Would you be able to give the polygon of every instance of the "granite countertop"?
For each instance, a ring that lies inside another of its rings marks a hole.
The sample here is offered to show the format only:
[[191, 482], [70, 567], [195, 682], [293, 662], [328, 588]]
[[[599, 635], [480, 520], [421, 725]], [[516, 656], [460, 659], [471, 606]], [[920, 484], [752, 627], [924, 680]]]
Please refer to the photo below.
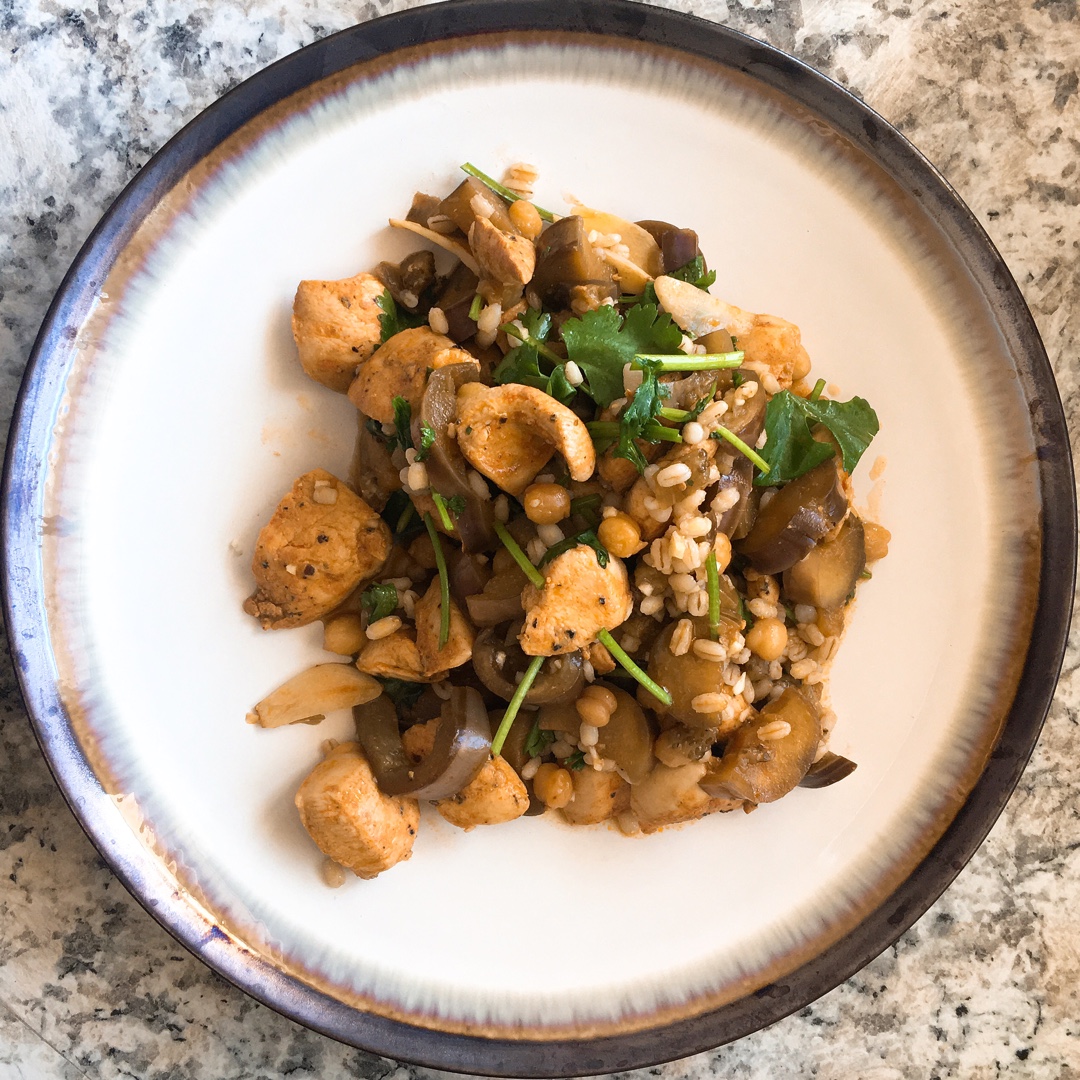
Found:
[[[1057, 695], [1035, 754], [1001, 820], [954, 885], [907, 934], [860, 973], [803, 1011], [731, 1046], [640, 1074], [667, 1077], [900, 1079], [906, 1077], [1080, 1077], [1080, 630], [1074, 629]], [[425, 1073], [351, 1049], [297, 1026], [244, 996], [179, 947], [122, 888], [83, 834], [59, 794], [34, 739], [6, 652], [0, 672], [0, 1077], [203, 1078], [310, 1076], [409, 1077]], [[730, 25], [786, 49], [853, 90], [905, 133], [950, 180], [997, 244], [1031, 306], [1055, 368], [1077, 448], [1080, 432], [1080, 13], [1075, 0], [677, 0], [666, 5]], [[304, 0], [286, 5], [277, 0], [103, 0], [77, 8], [52, 0], [0, 0], [0, 411], [8, 418], [38, 324], [68, 265], [93, 226], [126, 182], [177, 129], [237, 82], [288, 52], [359, 20], [418, 5], [410, 0]]]

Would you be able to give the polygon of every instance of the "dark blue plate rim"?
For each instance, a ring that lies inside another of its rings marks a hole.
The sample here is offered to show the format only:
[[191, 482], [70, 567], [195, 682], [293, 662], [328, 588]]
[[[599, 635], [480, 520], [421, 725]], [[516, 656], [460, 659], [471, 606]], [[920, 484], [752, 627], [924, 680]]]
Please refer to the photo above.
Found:
[[[249, 78], [183, 128], [128, 185], [97, 226], [68, 272], [42, 324], [17, 401], [2, 479], [4, 568], [2, 582], [10, 646], [32, 723], [57, 782], [83, 828], [124, 885], [177, 940], [228, 980], [285, 1016], [343, 1042], [401, 1061], [455, 1071], [514, 1077], [585, 1075], [639, 1068], [714, 1048], [774, 1023], [835, 987], [895, 942], [943, 892], [975, 852], [1001, 812], [1031, 755], [1051, 703], [1066, 647], [1075, 581], [1077, 544], [1076, 495], [1066, 424], [1053, 373], [1034, 322], [1008, 269], [975, 217], [942, 177], [902, 135], [848, 91], [792, 57], [731, 29], [690, 16], [625, 0], [451, 0], [376, 19], [316, 42]], [[206, 924], [175, 891], [164, 889], [152, 855], [132, 837], [116, 836], [100, 802], [101, 786], [73, 734], [60, 697], [47, 629], [39, 540], [47, 455], [77, 336], [111, 268], [140, 223], [187, 172], [256, 115], [319, 80], [356, 64], [409, 47], [485, 33], [553, 30], [602, 35], [665, 46], [738, 70], [818, 115], [897, 182], [949, 240], [992, 310], [1016, 360], [1030, 409], [1043, 497], [1042, 567], [1033, 632], [1012, 707], [987, 766], [948, 829], [912, 874], [854, 930], [790, 976], [711, 1012], [656, 1028], [603, 1037], [553, 1041], [507, 1040], [441, 1032], [362, 1012], [309, 987]]]

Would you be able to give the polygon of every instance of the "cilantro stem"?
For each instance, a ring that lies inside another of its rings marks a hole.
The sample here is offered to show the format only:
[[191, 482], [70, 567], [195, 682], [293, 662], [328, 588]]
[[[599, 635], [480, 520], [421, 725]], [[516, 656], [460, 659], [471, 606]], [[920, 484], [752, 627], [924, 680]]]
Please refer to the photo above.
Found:
[[[479, 180], [499, 195], [511, 202], [519, 201], [522, 197], [509, 189], [481, 171], [469, 162], [459, 166], [463, 171]], [[553, 213], [533, 204], [541, 218], [548, 222], [553, 222], [557, 219]]]
[[685, 423], [693, 419], [694, 414], [688, 410], [666, 407], [662, 407], [658, 414], [660, 418], [672, 421], [678, 423]]
[[719, 570], [715, 552], [711, 550], [706, 560], [707, 589], [708, 597], [708, 619], [710, 635], [713, 640], [718, 640], [719, 634], [720, 604]]
[[[647, 423], [641, 433], [641, 437], [647, 441], [656, 442], [665, 441], [678, 443], [682, 441], [681, 433], [675, 429], [666, 427], [654, 422]], [[595, 439], [618, 439], [621, 429], [621, 425], [613, 421], [593, 421], [586, 424], [589, 433]]]
[[566, 360], [551, 348], [543, 342], [526, 333], [524, 337], [520, 336], [519, 329], [511, 322], [502, 327], [509, 337], [510, 335], [521, 344], [527, 344], [534, 348], [539, 354], [558, 365], [566, 364]]
[[531, 661], [513, 695], [508, 705], [491, 744], [491, 752], [494, 757], [499, 755], [519, 710], [540, 669], [546, 657], [542, 656], [536, 656]]
[[439, 649], [443, 648], [448, 641], [450, 626], [450, 608], [449, 581], [446, 564], [441, 543], [430, 513], [424, 513], [423, 519], [433, 546], [440, 585], [440, 622]]
[[518, 565], [526, 575], [532, 584], [541, 589], [546, 582], [544, 576], [531, 562], [511, 535], [502, 522], [494, 520], [494, 529], [500, 540]]
[[819, 379], [816, 383], [808, 399], [815, 402], [819, 400], [827, 382], [823, 379]]
[[670, 706], [672, 702], [671, 694], [647, 675], [618, 644], [606, 628], [601, 628], [597, 633], [597, 638], [626, 671], [631, 675], [655, 697], [664, 704]]
[[470, 306], [468, 313], [468, 318], [473, 321], [477, 321], [481, 313], [481, 309], [483, 305], [483, 298], [480, 293], [476, 293]]
[[770, 464], [753, 449], [748, 446], [745, 442], [724, 426], [720, 426], [712, 432], [711, 437], [722, 438], [746, 456], [760, 469], [763, 474], [768, 474], [771, 468]]
[[415, 512], [414, 506], [410, 499], [408, 504], [402, 512], [395, 526], [395, 534], [403, 534]]
[[432, 499], [440, 516], [440, 520], [444, 528], [448, 531], [454, 531], [454, 525], [448, 511], [445, 499], [437, 492], [432, 491]]
[[652, 367], [656, 370], [671, 372], [737, 368], [741, 366], [744, 356], [742, 351], [737, 350], [725, 353], [703, 354], [681, 357], [657, 354], [637, 354], [631, 366], [635, 369], [642, 369], [647, 366]]

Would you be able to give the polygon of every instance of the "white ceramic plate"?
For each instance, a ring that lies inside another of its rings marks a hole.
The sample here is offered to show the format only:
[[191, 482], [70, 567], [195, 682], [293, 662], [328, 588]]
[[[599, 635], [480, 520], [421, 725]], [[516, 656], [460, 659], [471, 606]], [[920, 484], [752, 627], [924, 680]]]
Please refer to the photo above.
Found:
[[[596, 1071], [681, 1055], [737, 1036], [813, 999], [897, 937], [952, 878], [999, 812], [1041, 725], [1060, 659], [1069, 591], [1050, 581], [1044, 550], [1074, 543], [1066, 442], [1046, 359], [1014, 286], [976, 224], [914, 150], [845, 92], [777, 53], [717, 27], [633, 4], [585, 3], [559, 14], [570, 34], [539, 33], [556, 5], [460, 3], [416, 10], [319, 43], [245, 84], [176, 138], [133, 184], [82, 254], [45, 327], [25, 392], [7, 475], [8, 609], [43, 744], [82, 821], [136, 894], [188, 945], [251, 992], [304, 1022], [383, 1053], [449, 1067], [508, 1073]], [[875, 405], [883, 427], [855, 478], [860, 504], [894, 533], [891, 553], [860, 593], [857, 614], [833, 671], [834, 749], [858, 761], [858, 772], [829, 790], [800, 790], [750, 816], [727, 814], [637, 840], [604, 827], [569, 829], [544, 816], [464, 834], [426, 811], [412, 860], [373, 880], [328, 890], [291, 798], [327, 738], [347, 735], [350, 717], [268, 732], [244, 724], [245, 711], [285, 676], [322, 659], [319, 626], [264, 635], [242, 611], [255, 535], [295, 476], [318, 465], [345, 474], [356, 415], [347, 400], [307, 380], [296, 362], [288, 318], [298, 279], [345, 277], [417, 246], [385, 226], [419, 190], [447, 192], [467, 159], [494, 173], [522, 158], [541, 167], [537, 202], [562, 212], [572, 196], [630, 218], [656, 217], [695, 227], [725, 299], [797, 322], [819, 376]]]

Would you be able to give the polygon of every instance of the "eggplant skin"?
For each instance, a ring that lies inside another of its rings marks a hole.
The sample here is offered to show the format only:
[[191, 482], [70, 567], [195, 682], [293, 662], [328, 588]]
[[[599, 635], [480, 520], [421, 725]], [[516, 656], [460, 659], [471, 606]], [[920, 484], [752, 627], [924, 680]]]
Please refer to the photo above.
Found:
[[[797, 787], [812, 765], [821, 737], [821, 727], [818, 709], [798, 689], [790, 688], [741, 726], [728, 743], [721, 758], [710, 763], [700, 783], [701, 789], [712, 797], [742, 799], [754, 805], [776, 801]], [[786, 721], [791, 730], [781, 739], [763, 740], [758, 734], [777, 721]]]
[[848, 507], [836, 460], [829, 459], [781, 488], [771, 501], [759, 511], [753, 527], [739, 546], [739, 551], [759, 573], [778, 574], [788, 569], [810, 552], [819, 541], [843, 521]]
[[863, 522], [854, 514], [849, 514], [837, 534], [833, 537], [816, 545], [808, 554], [785, 571], [783, 581], [785, 595], [795, 603], [809, 604], [820, 609], [833, 610], [842, 608], [854, 591], [866, 564]]

